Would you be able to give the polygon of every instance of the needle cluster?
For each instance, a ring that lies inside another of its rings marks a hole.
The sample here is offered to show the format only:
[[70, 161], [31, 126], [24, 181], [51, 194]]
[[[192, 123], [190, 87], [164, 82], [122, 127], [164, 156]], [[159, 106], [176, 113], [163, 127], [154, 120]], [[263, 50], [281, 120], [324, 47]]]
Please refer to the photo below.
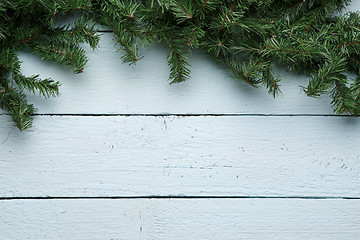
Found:
[[[302, 87], [305, 94], [312, 97], [318, 97], [325, 94], [331, 96], [334, 113], [356, 115], [360, 114], [360, 14], [356, 13], [338, 14], [349, 4], [349, 0], [160, 0], [80, 0], [2, 0], [0, 6], [0, 106], [8, 111], [18, 128], [22, 130], [31, 127], [31, 117], [35, 110], [33, 106], [27, 103], [24, 89], [39, 93], [46, 97], [59, 95], [59, 83], [51, 79], [41, 79], [37, 76], [24, 76], [21, 72], [21, 64], [17, 55], [22, 51], [31, 51], [46, 60], [50, 60], [67, 66], [76, 73], [83, 72], [87, 60], [84, 50], [80, 47], [80, 43], [87, 43], [93, 48], [97, 48], [99, 37], [93, 23], [111, 28], [116, 46], [122, 53], [121, 59], [124, 63], [135, 64], [142, 58], [141, 49], [159, 41], [168, 47], [168, 55], [167, 59], [170, 70], [169, 79], [171, 83], [178, 83], [190, 79], [189, 58], [193, 49], [201, 49], [226, 68], [237, 78], [254, 87], [264, 86], [274, 97], [281, 93], [280, 84], [281, 79], [273, 71], [274, 64], [283, 64], [289, 70], [308, 75], [308, 85]], [[74, 24], [58, 27], [53, 24], [57, 16], [76, 12], [80, 18]], [[352, 73], [358, 77], [350, 78], [348, 73]]]

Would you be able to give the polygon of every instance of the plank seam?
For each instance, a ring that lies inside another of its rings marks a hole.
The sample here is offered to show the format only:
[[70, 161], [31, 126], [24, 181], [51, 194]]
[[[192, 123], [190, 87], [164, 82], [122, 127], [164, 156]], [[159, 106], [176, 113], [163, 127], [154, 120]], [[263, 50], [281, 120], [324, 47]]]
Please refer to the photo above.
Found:
[[52, 196], [36, 197], [0, 197], [0, 201], [15, 200], [57, 200], [55, 199], [62, 200], [71, 200], [94, 199], [293, 199], [316, 200], [327, 200], [331, 199], [348, 200], [360, 200], [360, 197], [341, 197], [319, 196], [170, 196], [172, 195], [166, 196], [160, 196], [154, 195], [156, 196], [110, 196], [90, 197], [92, 196], [86, 197], [77, 196], [71, 197]]
[[[148, 117], [337, 117], [356, 118], [360, 118], [360, 116], [343, 115], [331, 114], [295, 114], [297, 113], [291, 114], [249, 114], [245, 113], [233, 114], [203, 113], [186, 114], [176, 113], [151, 113], [147, 114], [127, 113], [112, 114], [102, 113], [95, 114], [77, 113], [65, 113], [61, 114], [55, 113], [44, 113], [40, 114], [32, 114], [32, 116], [64, 116], [85, 117], [111, 117], [115, 116], [130, 117], [134, 116], [135, 117], [141, 116]], [[0, 113], [0, 117], [2, 115], [11, 116], [7, 113]]]

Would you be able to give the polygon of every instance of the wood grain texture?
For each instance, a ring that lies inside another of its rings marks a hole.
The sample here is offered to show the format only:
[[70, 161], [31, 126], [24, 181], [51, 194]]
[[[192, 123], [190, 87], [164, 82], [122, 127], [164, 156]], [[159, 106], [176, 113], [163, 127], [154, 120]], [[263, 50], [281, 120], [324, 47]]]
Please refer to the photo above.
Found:
[[305, 239], [320, 240], [336, 240], [340, 239], [357, 240], [360, 234], [360, 200], [306, 200], [284, 199], [167, 199], [160, 200], [148, 199], [123, 200], [50, 200], [0, 201], [0, 209], [1, 217], [0, 226], [2, 238], [15, 240], [32, 239], [100, 239], [104, 240], [117, 239], [122, 240], [149, 239], [153, 240], [214, 239], [240, 240], [245, 239], [259, 240], [270, 239], [284, 239], [301, 240]]
[[[119, 53], [117, 53], [111, 33], [104, 33], [100, 42], [100, 47], [97, 51], [93, 51], [86, 47], [89, 63], [84, 73], [78, 74], [73, 74], [64, 67], [45, 61], [41, 61], [40, 57], [27, 53], [22, 53], [19, 59], [23, 61], [22, 69], [26, 75], [38, 74], [42, 77], [49, 77], [62, 82], [61, 97], [45, 100], [40, 97], [29, 94], [29, 101], [37, 106], [39, 113], [66, 113], [70, 114], [119, 113], [148, 113], [152, 114], [165, 113], [238, 113], [316, 114], [332, 114], [329, 97], [325, 96], [319, 100], [305, 96], [300, 87], [307, 85], [307, 76], [286, 72], [282, 67], [275, 71], [285, 80], [281, 82], [283, 95], [275, 99], [270, 96], [264, 88], [255, 89], [237, 79], [233, 79], [225, 69], [216, 65], [202, 51], [195, 51], [191, 59], [192, 79], [184, 83], [169, 85], [167, 80], [169, 71], [166, 61], [167, 49], [163, 46], [154, 46], [143, 51], [145, 57], [135, 66], [129, 66], [121, 62]], [[356, 11], [360, 9], [360, 0], [354, 0], [344, 13], [349, 10]]]
[[10, 125], [8, 116], [0, 116], [0, 129], [1, 143], [0, 180], [0, 197], [27, 196], [120, 196], [183, 195], [214, 196], [308, 196], [360, 197], [359, 147], [360, 143], [359, 119], [336, 117], [204, 117], [120, 117], [38, 116], [35, 121], [35, 126], [31, 131], [21, 133], [17, 130], [11, 131], [6, 141]]
[[300, 113], [333, 114], [329, 98], [325, 96], [319, 100], [305, 96], [300, 87], [308, 85], [306, 76], [294, 74], [281, 69], [276, 70], [285, 79], [281, 84], [283, 95], [275, 99], [267, 93], [265, 88], [253, 88], [240, 80], [232, 78], [223, 67], [217, 65], [200, 51], [195, 51], [191, 59], [191, 80], [182, 83], [169, 85], [168, 79], [169, 69], [166, 62], [167, 49], [159, 45], [151, 47], [144, 51], [144, 58], [135, 66], [130, 66], [122, 63], [113, 42], [111, 33], [106, 33], [101, 37], [100, 48], [96, 51], [88, 50], [89, 63], [85, 71], [80, 74], [73, 74], [65, 68], [49, 62], [40, 61], [40, 58], [29, 53], [24, 53], [19, 57], [23, 62], [22, 69], [25, 74], [30, 75], [39, 73], [41, 77], [49, 77], [62, 82], [60, 97], [46, 100], [40, 97], [29, 94], [29, 102], [34, 103], [41, 113], [92, 113], [156, 113], [286, 113], [295, 114]]
[[[274, 100], [264, 87], [256, 89], [237, 79], [233, 78], [224, 68], [217, 65], [207, 57], [203, 51], [195, 51], [191, 58], [191, 80], [178, 84], [169, 85], [167, 80], [169, 72], [166, 62], [167, 50], [163, 45], [156, 45], [143, 51], [145, 57], [135, 66], [129, 66], [121, 62], [120, 58], [121, 54], [116, 52], [112, 33], [104, 33], [100, 42], [100, 48], [94, 52], [85, 46], [89, 60], [88, 65], [84, 73], [74, 74], [63, 67], [47, 61], [41, 61], [40, 57], [27, 53], [22, 53], [19, 59], [23, 61], [22, 69], [26, 75], [38, 74], [42, 77], [49, 77], [62, 82], [61, 97], [45, 100], [40, 97], [29, 94], [29, 101], [37, 106], [39, 113], [66, 113], [70, 114], [119, 113], [148, 113], [152, 114], [165, 113], [243, 113], [312, 114], [332, 114], [333, 112], [330, 106], [330, 100], [326, 95], [319, 100], [305, 96], [300, 86], [307, 86], [307, 77], [290, 72], [286, 72], [284, 68], [278, 68], [274, 71], [281, 75], [284, 80], [280, 83], [283, 95]], [[360, 0], [352, 1], [352, 4], [347, 10], [355, 11], [360, 9]]]
[[[195, 51], [191, 60], [192, 80], [179, 84], [169, 85], [167, 80], [169, 71], [166, 62], [167, 49], [159, 44], [144, 51], [145, 58], [135, 66], [123, 65], [114, 47], [111, 33], [104, 33], [97, 51], [86, 50], [90, 60], [84, 73], [75, 75], [60, 66], [47, 62], [29, 53], [21, 53], [23, 72], [29, 75], [40, 73], [41, 77], [51, 77], [62, 82], [61, 97], [46, 100], [29, 94], [29, 102], [35, 104], [40, 113], [51, 114], [56, 116], [35, 116], [34, 127], [30, 131], [20, 132], [13, 127], [10, 117], [0, 112], [0, 199], [0, 239], [130, 239], [175, 239], [235, 239], [285, 239], [345, 240], [360, 239], [360, 200], [339, 198], [360, 198], [360, 145], [359, 118], [324, 116], [310, 116], [332, 114], [328, 97], [318, 100], [306, 97], [298, 85], [306, 85], [306, 76], [286, 72], [280, 68], [276, 71], [285, 79], [280, 85], [284, 95], [274, 100], [263, 88], [255, 89], [231, 77], [223, 68], [216, 65], [202, 51]], [[253, 114], [257, 116], [201, 116], [197, 117], [161, 116], [134, 116], [134, 114], [165, 114]], [[156, 196], [181, 196], [208, 197], [201, 199], [149, 199], [144, 197]], [[360, 9], [360, 0], [355, 0], [349, 9], [355, 11]], [[124, 197], [143, 197], [136, 199], [100, 199], [113, 196]], [[130, 114], [130, 116], [99, 116], [99, 114]], [[4, 200], [4, 199], [38, 197], [43, 199]], [[47, 199], [48, 196], [61, 198], [72, 197], [81, 199]], [[277, 114], [286, 116], [259, 116], [259, 114]], [[247, 198], [225, 199], [230, 196]], [[248, 198], [253, 196], [275, 198]], [[321, 199], [298, 199], [293, 197]], [[224, 197], [214, 199], [210, 196]]]

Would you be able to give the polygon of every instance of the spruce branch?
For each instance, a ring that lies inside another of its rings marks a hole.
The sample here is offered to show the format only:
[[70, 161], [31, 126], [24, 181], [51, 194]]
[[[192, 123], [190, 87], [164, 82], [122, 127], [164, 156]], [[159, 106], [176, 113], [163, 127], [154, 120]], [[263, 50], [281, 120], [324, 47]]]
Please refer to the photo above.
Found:
[[[305, 88], [304, 86], [304, 91], [308, 96], [317, 97], [323, 94], [329, 93], [329, 92], [334, 85], [338, 87], [335, 89], [339, 91], [333, 91], [332, 96], [336, 97], [341, 96], [341, 90], [346, 89], [341, 84], [342, 82], [346, 84], [347, 78], [345, 74], [347, 62], [344, 58], [336, 56], [332, 56], [328, 54], [324, 53], [323, 55], [326, 60], [325, 64], [319, 69], [316, 76], [314, 74], [308, 81], [308, 86]], [[337, 104], [333, 105], [337, 107]]]
[[2, 83], [0, 87], [0, 107], [8, 111], [12, 118], [17, 128], [21, 131], [28, 129], [32, 126], [32, 114], [36, 111], [32, 104], [28, 104], [26, 98], [25, 94], [19, 91], [12, 87], [7, 86], [2, 78], [1, 83]]
[[123, 31], [120, 30], [115, 32], [116, 41], [120, 46], [120, 50], [124, 52], [123, 57], [122, 55], [121, 60], [125, 63], [129, 63], [129, 65], [135, 64], [136, 62], [142, 58], [142, 57], [138, 52], [138, 47], [136, 42], [132, 35], [127, 32]]
[[262, 75], [262, 84], [268, 89], [268, 93], [272, 94], [274, 98], [280, 94], [282, 93], [280, 89], [280, 87], [279, 83], [282, 79], [277, 76], [275, 76], [273, 72], [271, 70], [271, 66], [267, 66], [264, 71], [263, 69]]
[[188, 58], [184, 53], [185, 48], [174, 41], [168, 41], [169, 50], [168, 59], [168, 64], [170, 67], [170, 72], [169, 79], [171, 84], [173, 83], [177, 83], [185, 81], [189, 79], [190, 71], [188, 67], [190, 65], [188, 62]]
[[83, 72], [85, 66], [87, 62], [87, 58], [84, 50], [77, 45], [73, 44], [63, 41], [58, 40], [54, 40], [48, 43], [43, 42], [33, 47], [34, 51], [37, 55], [41, 56], [43, 60], [50, 60], [62, 65], [70, 66], [73, 72], [78, 73]]
[[[32, 105], [28, 105], [22, 90], [26, 89], [33, 93], [38, 93], [44, 97], [57, 96], [60, 83], [50, 79], [40, 79], [36, 74], [29, 77], [22, 74], [18, 54], [22, 51], [30, 49], [44, 59], [68, 66], [76, 73], [83, 72], [87, 59], [81, 44], [86, 42], [93, 50], [99, 45], [96, 23], [112, 29], [117, 47], [122, 53], [121, 60], [131, 65], [143, 57], [138, 47], [145, 47], [157, 42], [165, 44], [169, 50], [167, 60], [170, 70], [170, 83], [182, 82], [190, 78], [189, 59], [192, 48], [203, 48], [215, 61], [219, 62], [231, 71], [235, 77], [255, 87], [264, 86], [273, 97], [280, 94], [280, 78], [273, 70], [273, 64], [284, 64], [287, 69], [308, 75], [308, 85], [303, 87], [305, 94], [312, 97], [319, 97], [325, 94], [331, 97], [334, 112], [340, 114], [347, 112], [354, 115], [360, 115], [360, 13], [356, 12], [335, 16], [351, 2], [347, 0], [200, 0], [106, 0], [102, 1], [98, 0], [1, 0], [0, 5], [0, 69], [1, 107], [7, 109], [20, 129], [25, 129], [31, 125]], [[55, 26], [55, 21], [58, 17], [68, 13], [80, 15], [79, 21], [63, 26]], [[353, 81], [347, 78], [347, 71], [357, 75]]]
[[170, 74], [169, 76], [170, 84], [182, 82], [188, 80], [190, 75], [190, 71], [188, 67], [191, 65], [188, 62], [188, 56], [184, 53], [186, 49], [184, 41], [185, 40], [173, 38], [174, 34], [172, 34], [171, 30], [162, 30], [161, 35], [161, 39], [168, 45], [169, 51], [167, 61], [170, 68]]
[[187, 40], [187, 46], [194, 48], [199, 48], [200, 46], [200, 42], [205, 35], [205, 31], [201, 28], [197, 26], [193, 26], [185, 28], [184, 28], [182, 32], [182, 36]]
[[90, 0], [70, 0], [72, 1], [64, 0], [54, 0], [56, 1], [52, 1], [55, 3], [57, 12], [72, 12], [78, 10], [89, 10], [92, 6], [92, 1]]
[[219, 4], [221, 4], [221, 1], [219, 0], [199, 0], [201, 1], [196, 1], [197, 5], [198, 12], [197, 10], [196, 14], [200, 16], [200, 19], [204, 19], [206, 18], [206, 14], [207, 12], [216, 10]]
[[170, 9], [171, 11], [174, 15], [178, 23], [181, 23], [185, 21], [193, 18], [192, 1], [186, 1], [174, 0], [170, 0]]
[[29, 77], [27, 77], [21, 74], [14, 74], [14, 80], [18, 86], [22, 88], [30, 91], [34, 93], [38, 92], [43, 96], [47, 98], [54, 96], [54, 97], [59, 95], [59, 90], [60, 82], [56, 82], [50, 78], [43, 79], [39, 79], [39, 75], [33, 75]]
[[354, 101], [352, 93], [350, 88], [346, 86], [347, 81], [346, 80], [346, 75], [344, 78], [339, 81], [335, 81], [335, 83], [333, 89], [332, 89], [330, 94], [331, 94], [332, 99], [331, 103], [335, 113], [339, 114], [346, 113], [355, 114], [353, 113], [357, 112], [356, 108], [356, 104]]
[[239, 22], [241, 18], [242, 18], [244, 13], [240, 11], [236, 11], [234, 6], [228, 7], [224, 6], [221, 10], [221, 14], [218, 16], [217, 21], [214, 21], [212, 25], [213, 28], [218, 28], [216, 29], [223, 30], [224, 28], [228, 28]]
[[[11, 73], [16, 73], [20, 72], [21, 63], [16, 52], [16, 49], [11, 47], [7, 47], [9, 48], [4, 48], [0, 49], [0, 69], [2, 68], [8, 75]], [[2, 80], [5, 81], [5, 80], [6, 79]]]
[[[250, 59], [249, 62], [244, 62], [240, 64], [237, 58], [226, 57], [228, 58], [224, 58], [224, 61], [233, 73], [235, 77], [240, 79], [252, 86], [257, 87], [261, 82], [268, 82], [267, 86], [271, 92], [277, 87], [275, 79], [268, 70], [270, 62], [266, 61], [262, 59]], [[263, 76], [267, 79], [264, 81]], [[271, 81], [274, 81], [272, 86]]]
[[106, 26], [110, 26], [113, 30], [115, 35], [116, 42], [119, 47], [119, 50], [124, 53], [121, 58], [124, 63], [134, 64], [143, 57], [139, 54], [137, 40], [139, 40], [146, 45], [151, 43], [151, 38], [144, 29], [139, 27], [139, 19], [136, 15], [138, 14], [137, 9], [139, 8], [140, 4], [132, 1], [128, 2], [111, 0], [109, 1], [105, 1], [101, 3], [102, 15], [101, 23]]
[[66, 26], [50, 29], [52, 30], [47, 33], [58, 40], [66, 42], [72, 42], [78, 45], [78, 44], [83, 43], [88, 43], [92, 49], [96, 49], [97, 48], [99, 43], [100, 37], [97, 33], [96, 26], [95, 28], [95, 23], [88, 21], [88, 22], [83, 18], [81, 18], [75, 22], [71, 24], [65, 25]]
[[357, 116], [360, 114], [360, 77], [356, 77], [358, 78], [354, 79], [350, 87], [350, 90], [352, 94], [354, 102], [353, 109], [353, 113], [356, 117]]
[[81, 43], [87, 43], [93, 48], [97, 47], [99, 40], [94, 24], [87, 21], [81, 18], [76, 22], [71, 25], [67, 25], [63, 27], [54, 27], [54, 18], [60, 13], [79, 11], [89, 11], [91, 7], [92, 1], [88, 0], [83, 1], [77, 0], [36, 0], [32, 1], [24, 0], [19, 1], [0, 1], [0, 66], [0, 107], [6, 110], [12, 117], [15, 124], [21, 131], [30, 128], [32, 124], [32, 116], [35, 111], [33, 105], [27, 103], [26, 96], [22, 91], [25, 89], [35, 94], [37, 92], [46, 98], [59, 95], [59, 89], [60, 83], [49, 78], [45, 79], [40, 79], [38, 75], [28, 77], [22, 74], [21, 69], [21, 63], [17, 57], [20, 51], [31, 49], [44, 59], [51, 60], [63, 65], [68, 65], [72, 68], [74, 72], [82, 72], [87, 60], [85, 52], [80, 46]]

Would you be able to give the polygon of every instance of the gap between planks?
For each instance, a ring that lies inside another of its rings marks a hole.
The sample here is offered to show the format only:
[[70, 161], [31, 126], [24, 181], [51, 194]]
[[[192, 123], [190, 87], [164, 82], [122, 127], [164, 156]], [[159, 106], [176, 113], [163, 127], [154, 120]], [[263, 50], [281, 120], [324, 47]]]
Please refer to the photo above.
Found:
[[[232, 113], [228, 114], [216, 113], [211, 113], [207, 114], [201, 113], [186, 114], [182, 113], [150, 113], [146, 114], [134, 113], [114, 113], [112, 114], [106, 113], [51, 113], [36, 113], [31, 116], [60, 116], [89, 117], [93, 117], [91, 116], [97, 117], [101, 116], [102, 117], [112, 117], [116, 116], [123, 117], [178, 117], [329, 117], [360, 118], [360, 116], [345, 115], [329, 114], [298, 114], [294, 113], [286, 114], [264, 114]], [[7, 113], [0, 113], [0, 116], [4, 115], [11, 116]]]
[[325, 200], [329, 199], [348, 200], [360, 200], [360, 197], [341, 197], [319, 196], [107, 196], [97, 197], [75, 196], [71, 197], [51, 196], [46, 196], [42, 197], [0, 197], [0, 201], [13, 200], [47, 200], [52, 199], [67, 200], [98, 199], [293, 199], [316, 200]]

